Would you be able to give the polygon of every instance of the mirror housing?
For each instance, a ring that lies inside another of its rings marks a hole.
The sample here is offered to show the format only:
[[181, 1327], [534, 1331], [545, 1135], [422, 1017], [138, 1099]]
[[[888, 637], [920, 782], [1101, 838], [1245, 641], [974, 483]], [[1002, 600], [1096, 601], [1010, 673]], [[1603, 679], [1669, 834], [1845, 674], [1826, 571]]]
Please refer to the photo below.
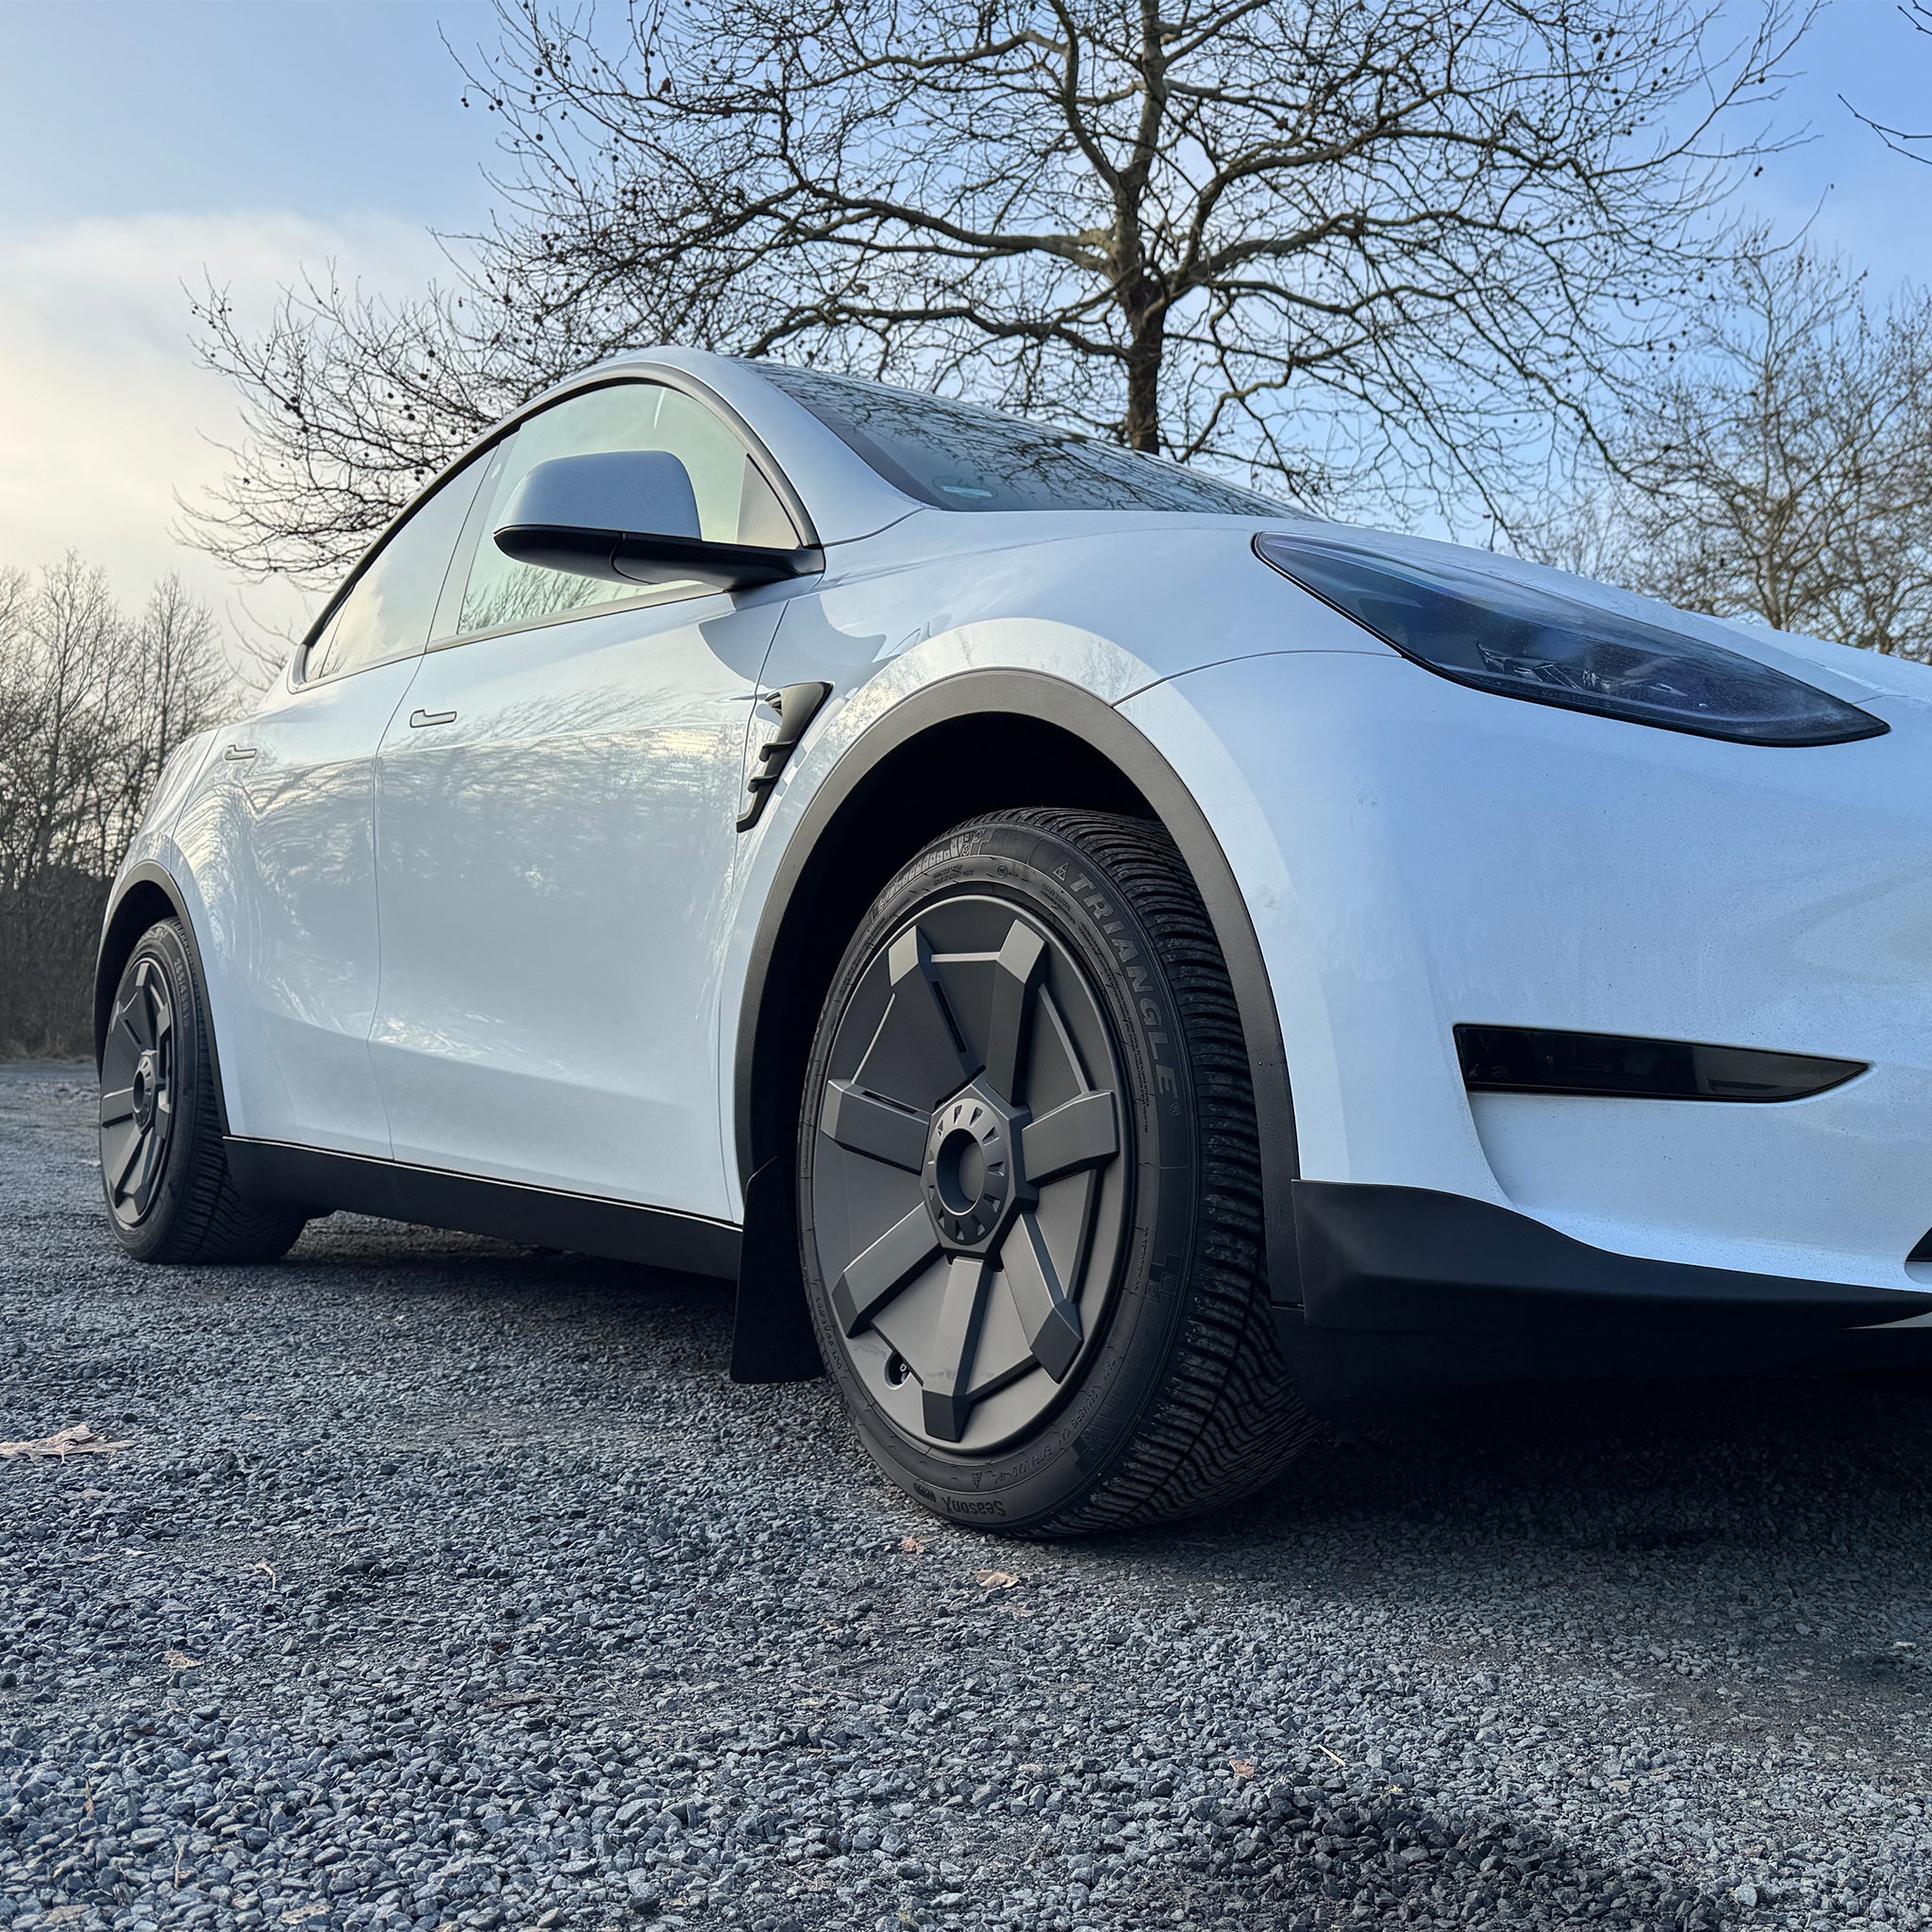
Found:
[[596, 453], [560, 458], [534, 465], [517, 488], [492, 535], [498, 550], [519, 562], [608, 581], [641, 585], [694, 581], [724, 591], [737, 591], [815, 574], [824, 569], [824, 552], [815, 545], [791, 549], [704, 541], [694, 493], [683, 462], [666, 451]]

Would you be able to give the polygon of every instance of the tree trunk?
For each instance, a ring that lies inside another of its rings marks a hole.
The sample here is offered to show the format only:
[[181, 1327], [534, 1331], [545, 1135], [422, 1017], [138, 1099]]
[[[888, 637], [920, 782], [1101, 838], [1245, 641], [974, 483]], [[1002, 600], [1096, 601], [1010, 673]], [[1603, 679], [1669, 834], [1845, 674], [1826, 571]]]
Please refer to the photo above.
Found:
[[1160, 380], [1164, 349], [1164, 304], [1148, 308], [1130, 300], [1126, 305], [1132, 332], [1126, 357], [1127, 400], [1121, 439], [1129, 449], [1158, 455], [1161, 447], [1159, 403]]

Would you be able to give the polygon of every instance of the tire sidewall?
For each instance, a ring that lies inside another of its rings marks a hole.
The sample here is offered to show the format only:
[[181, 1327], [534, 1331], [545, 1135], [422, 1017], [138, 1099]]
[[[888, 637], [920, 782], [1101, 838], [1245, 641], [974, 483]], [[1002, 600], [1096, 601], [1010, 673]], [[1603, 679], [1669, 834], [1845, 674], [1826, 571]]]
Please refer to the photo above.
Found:
[[191, 1184], [199, 1137], [219, 1130], [205, 1116], [209, 1086], [204, 1072], [205, 1049], [201, 1000], [192, 960], [177, 923], [170, 919], [157, 924], [141, 936], [125, 964], [114, 996], [118, 1008], [131, 974], [143, 959], [153, 959], [163, 974], [175, 1017], [175, 1043], [173, 1129], [160, 1180], [146, 1217], [130, 1226], [113, 1210], [105, 1165], [101, 1175], [103, 1193], [116, 1235], [128, 1253], [140, 1260], [162, 1259], [181, 1219]]
[[[1051, 1521], [1096, 1489], [1133, 1440], [1165, 1382], [1184, 1318], [1198, 1198], [1198, 1128], [1182, 1017], [1152, 936], [1107, 866], [1065, 835], [1020, 821], [994, 820], [961, 828], [914, 859], [885, 889], [845, 951], [822, 1011], [807, 1073], [798, 1157], [800, 1249], [808, 1302], [821, 1350], [869, 1454], [887, 1474], [936, 1514], [993, 1529], [1024, 1529]], [[1048, 926], [1068, 948], [1092, 987], [1111, 1035], [1133, 1162], [1128, 1225], [1100, 1335], [1082, 1357], [1060, 1399], [1036, 1431], [1011, 1447], [980, 1457], [949, 1454], [911, 1441], [877, 1409], [844, 1353], [814, 1240], [811, 1189], [818, 1110], [811, 1098], [822, 1090], [840, 1020], [867, 963], [896, 931], [927, 906], [963, 891], [1003, 897]]]

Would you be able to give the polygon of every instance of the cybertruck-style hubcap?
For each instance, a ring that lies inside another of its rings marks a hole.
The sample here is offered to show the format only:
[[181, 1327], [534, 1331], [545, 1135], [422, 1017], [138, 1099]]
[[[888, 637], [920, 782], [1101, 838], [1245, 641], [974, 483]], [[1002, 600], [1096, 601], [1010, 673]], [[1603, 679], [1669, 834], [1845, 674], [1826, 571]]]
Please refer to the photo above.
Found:
[[814, 1238], [841, 1345], [870, 1395], [906, 1434], [932, 1445], [971, 1453], [997, 1449], [1038, 1424], [1058, 1399], [1100, 1329], [1129, 1222], [1130, 1174], [1113, 1038], [1091, 981], [1067, 947], [1028, 912], [991, 894], [962, 893], [924, 908], [867, 961], [840, 1017], [818, 1108], [809, 1191]]
[[102, 1171], [111, 1209], [124, 1225], [135, 1225], [147, 1215], [163, 1174], [174, 1131], [176, 1090], [175, 1019], [165, 977], [156, 960], [145, 957], [129, 969], [119, 989], [103, 1050], [99, 1121]]

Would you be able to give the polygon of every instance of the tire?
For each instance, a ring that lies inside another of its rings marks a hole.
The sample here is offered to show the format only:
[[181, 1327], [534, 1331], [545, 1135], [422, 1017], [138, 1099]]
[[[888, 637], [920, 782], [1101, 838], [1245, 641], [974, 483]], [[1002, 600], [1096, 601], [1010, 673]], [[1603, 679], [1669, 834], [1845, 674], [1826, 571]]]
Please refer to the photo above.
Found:
[[162, 1264], [260, 1262], [284, 1255], [304, 1227], [306, 1217], [254, 1208], [235, 1193], [226, 1164], [210, 1049], [205, 991], [180, 924], [171, 918], [149, 928], [137, 941], [117, 985], [101, 1058], [101, 1172], [110, 1224], [123, 1247], [139, 1260]]
[[886, 886], [851, 941], [829, 989], [808, 1059], [797, 1158], [802, 1266], [818, 1342], [867, 1450], [886, 1474], [936, 1514], [1008, 1533], [1055, 1537], [1173, 1519], [1226, 1505], [1272, 1479], [1315, 1434], [1281, 1357], [1264, 1274], [1258, 1154], [1248, 1061], [1227, 974], [1196, 889], [1173, 843], [1156, 824], [1100, 813], [1035, 809], [996, 813], [963, 824], [922, 852]]

